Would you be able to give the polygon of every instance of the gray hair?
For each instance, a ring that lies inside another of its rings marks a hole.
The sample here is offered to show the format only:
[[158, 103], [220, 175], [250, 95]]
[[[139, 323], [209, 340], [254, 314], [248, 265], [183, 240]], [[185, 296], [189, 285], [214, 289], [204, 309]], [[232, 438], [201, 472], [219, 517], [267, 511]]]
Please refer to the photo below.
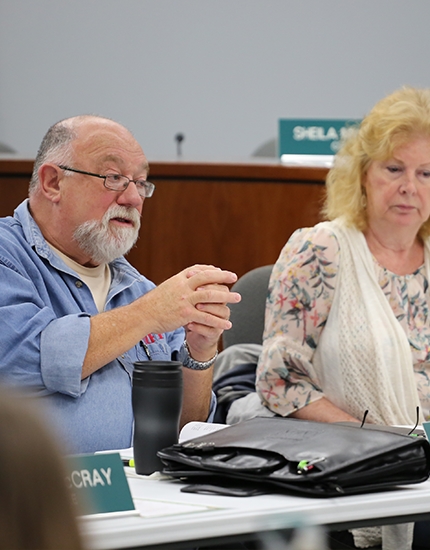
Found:
[[42, 141], [35, 159], [32, 175], [29, 186], [29, 195], [33, 194], [39, 185], [38, 170], [44, 163], [49, 162], [57, 164], [69, 164], [72, 159], [72, 142], [77, 136], [75, 124], [70, 121], [73, 119], [64, 119], [51, 126], [45, 135]]

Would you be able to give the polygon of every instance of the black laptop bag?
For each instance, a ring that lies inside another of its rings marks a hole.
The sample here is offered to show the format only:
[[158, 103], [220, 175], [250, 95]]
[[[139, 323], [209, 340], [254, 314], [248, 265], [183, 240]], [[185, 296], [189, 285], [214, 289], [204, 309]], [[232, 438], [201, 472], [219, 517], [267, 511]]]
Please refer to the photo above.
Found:
[[390, 488], [395, 486], [422, 482], [428, 479], [430, 471], [430, 446], [426, 438], [388, 431], [385, 427], [368, 429], [361, 426], [324, 423], [277, 417], [269, 418], [257, 417], [189, 441], [163, 449], [158, 454], [164, 465], [163, 473], [176, 478], [199, 484], [206, 493], [209, 486], [216, 492], [241, 495], [278, 491], [318, 497], [327, 497], [367, 492]]

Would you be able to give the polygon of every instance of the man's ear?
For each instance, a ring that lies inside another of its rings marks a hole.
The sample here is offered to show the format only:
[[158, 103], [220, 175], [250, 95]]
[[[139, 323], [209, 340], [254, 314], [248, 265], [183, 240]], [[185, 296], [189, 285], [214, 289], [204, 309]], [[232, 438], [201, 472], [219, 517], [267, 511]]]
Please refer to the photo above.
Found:
[[46, 163], [41, 166], [38, 171], [38, 174], [40, 190], [45, 197], [52, 202], [57, 203], [60, 199], [61, 192], [60, 187], [60, 181], [63, 175], [62, 170], [54, 164]]

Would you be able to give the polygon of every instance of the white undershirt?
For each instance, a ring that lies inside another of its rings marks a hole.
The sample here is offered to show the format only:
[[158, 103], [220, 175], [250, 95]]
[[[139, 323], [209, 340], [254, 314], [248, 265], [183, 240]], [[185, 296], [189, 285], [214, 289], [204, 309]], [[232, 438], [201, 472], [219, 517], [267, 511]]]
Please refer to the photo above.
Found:
[[108, 264], [104, 264], [94, 267], [86, 267], [76, 262], [53, 246], [48, 243], [51, 249], [63, 260], [65, 264], [78, 274], [84, 283], [89, 287], [96, 305], [99, 312], [102, 312], [104, 309], [111, 282], [111, 272]]

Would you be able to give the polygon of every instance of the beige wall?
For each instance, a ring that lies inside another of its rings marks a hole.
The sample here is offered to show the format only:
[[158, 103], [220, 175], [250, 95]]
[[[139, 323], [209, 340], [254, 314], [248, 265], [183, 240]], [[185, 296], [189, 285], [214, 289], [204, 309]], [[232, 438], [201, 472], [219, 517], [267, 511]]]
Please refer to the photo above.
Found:
[[33, 158], [41, 138], [49, 125], [61, 118], [80, 113], [94, 112], [117, 119], [130, 127], [152, 160], [172, 158], [176, 152], [174, 137], [177, 132], [185, 133], [184, 154], [189, 159], [222, 160], [246, 158], [264, 142], [276, 136], [279, 117], [360, 118], [378, 98], [403, 84], [430, 86], [428, 67], [430, 4], [428, 0], [252, 0], [10, 0], [0, 0], [0, 141]]

